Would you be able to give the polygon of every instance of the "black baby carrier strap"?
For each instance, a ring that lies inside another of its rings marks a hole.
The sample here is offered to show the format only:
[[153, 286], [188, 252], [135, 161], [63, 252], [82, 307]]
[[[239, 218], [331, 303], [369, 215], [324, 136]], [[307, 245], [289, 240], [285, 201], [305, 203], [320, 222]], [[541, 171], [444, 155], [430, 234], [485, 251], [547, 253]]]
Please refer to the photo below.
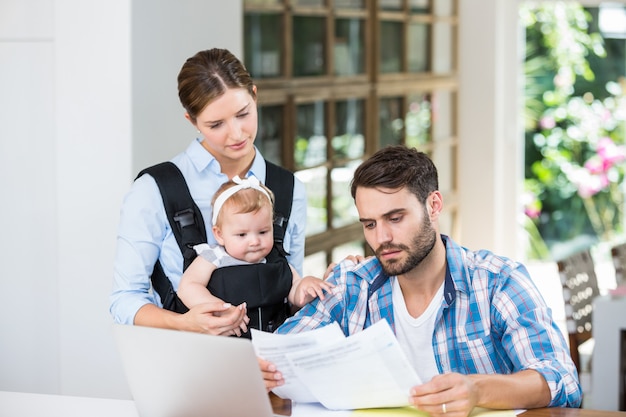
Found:
[[[159, 189], [170, 226], [183, 256], [183, 272], [190, 265], [196, 255], [193, 246], [207, 241], [204, 221], [200, 211], [192, 198], [184, 178], [177, 166], [171, 162], [164, 162], [145, 169], [138, 174], [137, 179], [145, 174], [152, 175]], [[157, 260], [151, 278], [153, 289], [160, 295], [163, 308], [180, 313], [184, 313], [189, 310], [178, 297], [165, 273], [159, 260]]]
[[[248, 307], [248, 315], [251, 319], [249, 327], [267, 331], [272, 331], [288, 317], [289, 309], [287, 298], [291, 286], [292, 276], [283, 247], [283, 239], [291, 211], [293, 196], [294, 177], [291, 172], [266, 160], [266, 186], [272, 190], [275, 195], [274, 247], [267, 259], [267, 263], [261, 264], [233, 266], [216, 269], [211, 277], [208, 287], [212, 294], [227, 302], [237, 305], [246, 300]], [[145, 174], [151, 175], [158, 185], [163, 201], [167, 217], [183, 257], [183, 272], [188, 267], [196, 256], [194, 246], [207, 241], [205, 224], [201, 212], [191, 196], [184, 177], [176, 165], [170, 162], [164, 162], [145, 169], [138, 174], [137, 178]], [[184, 313], [189, 310], [177, 296], [159, 261], [157, 260], [151, 278], [153, 288], [160, 296], [164, 308], [175, 312]]]

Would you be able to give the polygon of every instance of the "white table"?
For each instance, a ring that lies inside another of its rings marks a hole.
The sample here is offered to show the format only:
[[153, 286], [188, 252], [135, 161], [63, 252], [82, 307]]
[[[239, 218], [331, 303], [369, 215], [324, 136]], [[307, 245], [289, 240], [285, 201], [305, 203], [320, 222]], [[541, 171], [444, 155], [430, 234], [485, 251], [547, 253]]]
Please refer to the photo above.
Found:
[[626, 297], [606, 295], [594, 299], [592, 331], [595, 343], [594, 347], [592, 365], [592, 400], [594, 409], [609, 410], [619, 410], [620, 400], [620, 379], [625, 377], [621, 372], [623, 365], [619, 363], [623, 355], [620, 349], [626, 348], [621, 346], [621, 333], [626, 330]]
[[0, 416], [5, 417], [101, 417], [139, 417], [134, 402], [130, 400], [104, 399], [59, 395], [53, 395], [0, 391]]

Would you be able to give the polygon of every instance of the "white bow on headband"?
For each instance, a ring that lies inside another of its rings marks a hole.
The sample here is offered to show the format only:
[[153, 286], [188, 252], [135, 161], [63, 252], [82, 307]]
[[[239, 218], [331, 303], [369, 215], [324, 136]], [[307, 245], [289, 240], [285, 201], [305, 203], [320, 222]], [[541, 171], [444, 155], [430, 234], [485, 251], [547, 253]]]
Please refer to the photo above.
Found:
[[225, 201], [237, 192], [243, 189], [253, 188], [260, 191], [267, 196], [271, 204], [272, 200], [269, 194], [261, 185], [260, 181], [256, 177], [252, 176], [242, 179], [238, 176], [234, 176], [232, 180], [236, 185], [226, 190], [221, 194], [219, 195], [214, 204], [212, 218], [212, 225], [216, 224], [217, 217]]

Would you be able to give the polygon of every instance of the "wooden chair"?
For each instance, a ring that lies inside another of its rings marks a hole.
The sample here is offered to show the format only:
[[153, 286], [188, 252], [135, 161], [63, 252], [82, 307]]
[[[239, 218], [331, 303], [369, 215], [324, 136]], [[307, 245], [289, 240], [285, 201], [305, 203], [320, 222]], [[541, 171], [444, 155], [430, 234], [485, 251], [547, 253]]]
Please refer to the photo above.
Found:
[[592, 338], [592, 315], [593, 301], [599, 294], [597, 279], [593, 259], [588, 249], [574, 254], [557, 262], [560, 277], [563, 289], [563, 294], [565, 305], [566, 322], [569, 340], [570, 353], [579, 374], [582, 373], [579, 346], [583, 343]]
[[626, 284], [626, 243], [622, 243], [616, 245], [611, 248], [611, 252], [613, 263], [615, 270], [615, 274], [616, 282], [617, 286]]

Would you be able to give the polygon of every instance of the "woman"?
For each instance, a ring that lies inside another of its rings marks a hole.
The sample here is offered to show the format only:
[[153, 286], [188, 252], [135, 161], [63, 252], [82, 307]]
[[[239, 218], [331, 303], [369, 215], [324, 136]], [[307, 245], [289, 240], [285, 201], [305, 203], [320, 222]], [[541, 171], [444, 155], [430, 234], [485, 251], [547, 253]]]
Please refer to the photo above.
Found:
[[[213, 49], [199, 52], [185, 62], [178, 76], [179, 98], [185, 110], [185, 117], [197, 130], [199, 135], [186, 150], [172, 159], [184, 176], [193, 198], [205, 219], [211, 219], [211, 202], [213, 195], [222, 184], [236, 176], [245, 177], [252, 175], [265, 182], [266, 165], [262, 156], [254, 146], [258, 126], [256, 100], [256, 87], [242, 63], [228, 51], [223, 49]], [[175, 291], [182, 275], [183, 259], [167, 219], [158, 187], [150, 175], [143, 175], [134, 182], [123, 203], [120, 220], [110, 311], [116, 322], [207, 333], [218, 335], [238, 335], [242, 322], [247, 320], [245, 304], [234, 306], [220, 302], [200, 304], [181, 314], [163, 309], [159, 297], [150, 289], [150, 276], [156, 261], [160, 262]], [[283, 244], [291, 264], [302, 276], [306, 217], [306, 198], [303, 184], [295, 178], [292, 209]], [[210, 225], [206, 220], [208, 244], [216, 244]]]

